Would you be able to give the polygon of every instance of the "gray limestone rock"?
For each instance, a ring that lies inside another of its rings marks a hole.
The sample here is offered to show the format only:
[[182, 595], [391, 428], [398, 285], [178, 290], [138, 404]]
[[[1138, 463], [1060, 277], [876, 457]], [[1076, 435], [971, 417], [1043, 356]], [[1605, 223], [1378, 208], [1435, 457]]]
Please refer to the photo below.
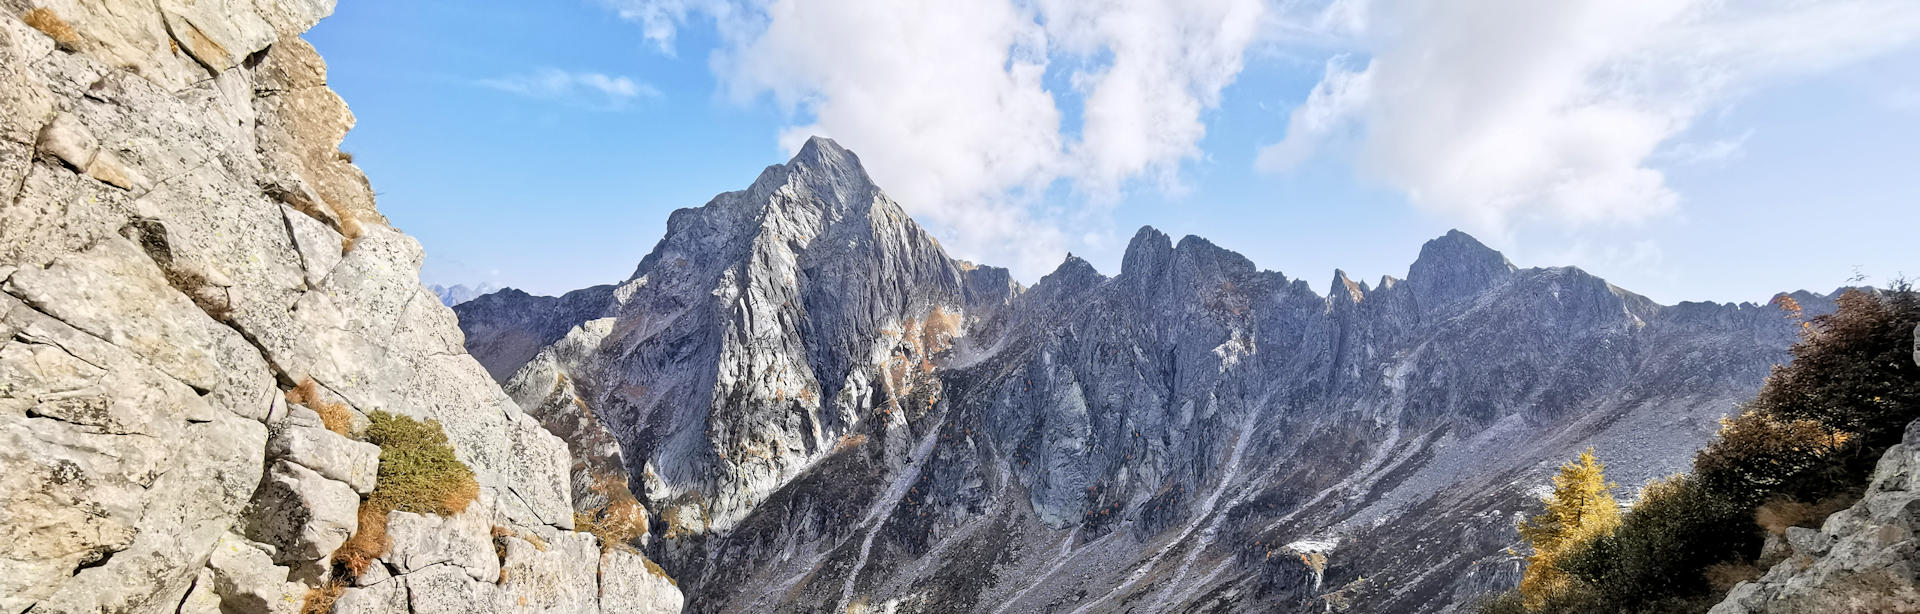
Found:
[[[510, 536], [498, 538], [504, 552], [497, 589], [491, 586], [498, 610], [554, 613], [599, 611], [599, 576], [597, 572], [600, 555], [599, 542], [593, 536], [579, 533], [555, 533], [550, 536], [535, 537], [536, 541]], [[434, 609], [430, 610], [459, 614], [473, 610]], [[416, 586], [410, 577], [409, 587]], [[416, 601], [416, 612], [422, 611]]]
[[[333, 614], [394, 614], [416, 612], [410, 609], [408, 588], [403, 581], [390, 581], [369, 586], [348, 588], [344, 590], [334, 604]], [[491, 611], [485, 608], [467, 610], [467, 613]], [[431, 583], [423, 581], [423, 589]], [[454, 575], [459, 572], [450, 570]]]
[[482, 500], [469, 505], [468, 509], [452, 517], [415, 514], [397, 511], [390, 514], [387, 529], [391, 546], [382, 559], [393, 566], [399, 574], [406, 575], [437, 565], [449, 566], [465, 571], [473, 580], [492, 582], [499, 578], [500, 561], [494, 550], [491, 519], [492, 501]]
[[306, 467], [283, 460], [273, 465], [255, 498], [247, 533], [250, 538], [276, 547], [275, 563], [286, 564], [320, 560], [328, 556], [358, 529], [359, 496], [348, 484], [325, 477]]
[[268, 443], [268, 456], [287, 461], [314, 471], [326, 478], [346, 483], [357, 493], [364, 494], [371, 492], [375, 486], [380, 452], [379, 447], [368, 443], [352, 440], [324, 428], [298, 425], [287, 425], [275, 430]]
[[1710, 609], [1711, 614], [1827, 612], [1852, 613], [1920, 611], [1920, 510], [1920, 421], [1909, 425], [1901, 443], [1886, 450], [1875, 470], [1866, 493], [1853, 507], [1830, 515], [1819, 530], [1794, 527], [1786, 534], [1795, 554], [1774, 565], [1759, 579], [1738, 584], [1722, 602]]
[[[384, 223], [364, 175], [337, 149], [354, 116], [327, 85], [325, 63], [298, 35], [333, 10], [331, 0], [163, 0], [155, 3], [57, 0], [0, 5], [0, 226], [0, 600], [0, 612], [278, 611], [292, 592], [287, 575], [318, 583], [330, 552], [355, 529], [360, 495], [374, 489], [379, 450], [321, 429], [317, 415], [286, 403], [283, 390], [311, 378], [320, 396], [359, 417], [380, 409], [438, 422], [483, 488], [482, 502], [454, 519], [402, 518], [403, 559], [447, 559], [380, 582], [376, 571], [344, 597], [343, 611], [406, 611], [408, 575], [446, 569], [479, 586], [494, 586], [499, 562], [487, 540], [494, 526], [571, 543], [594, 538], [574, 533], [568, 447], [518, 407], [465, 351], [453, 314], [419, 283], [420, 246]], [[556, 577], [596, 577], [599, 558], [579, 555], [546, 563]], [[28, 8], [44, 9], [73, 29], [58, 41], [22, 21]], [[597, 609], [595, 591], [581, 588], [566, 607]], [[235, 531], [276, 543], [262, 550], [226, 537]], [[478, 612], [519, 607], [487, 598]]]
[[610, 612], [629, 612], [637, 614], [667, 614], [680, 612], [684, 597], [672, 579], [664, 575], [658, 566], [652, 565], [639, 553], [616, 548], [608, 550], [601, 555], [601, 571], [599, 593], [603, 610]]
[[230, 533], [223, 536], [216, 545], [207, 563], [208, 573], [202, 575], [195, 591], [205, 584], [219, 599], [219, 605], [223, 610], [280, 614], [298, 613], [308, 587], [288, 580], [289, 569], [275, 564], [266, 550], [240, 536]]
[[[460, 568], [448, 565], [436, 565], [404, 576], [407, 611], [413, 614], [471, 614], [475, 612], [505, 611], [545, 611], [526, 603], [501, 599], [500, 590], [493, 583], [476, 581]], [[571, 611], [592, 612], [598, 611], [589, 607]]]

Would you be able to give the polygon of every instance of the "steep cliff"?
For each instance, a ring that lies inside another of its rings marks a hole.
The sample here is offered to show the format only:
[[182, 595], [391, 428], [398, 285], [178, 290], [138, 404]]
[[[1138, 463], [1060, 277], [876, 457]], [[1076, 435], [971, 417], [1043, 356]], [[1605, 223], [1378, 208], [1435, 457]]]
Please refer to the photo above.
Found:
[[[573, 311], [558, 299], [499, 293], [458, 307], [469, 348], [498, 375], [512, 370], [505, 389], [551, 428], [597, 420], [591, 448], [619, 452], [639, 499], [659, 514], [648, 550], [683, 582], [697, 611], [1274, 611], [1441, 611], [1513, 583], [1513, 517], [1531, 498], [1525, 490], [1579, 448], [1598, 446], [1619, 483], [1633, 485], [1678, 470], [1793, 343], [1799, 323], [1771, 305], [1657, 304], [1575, 268], [1521, 268], [1462, 232], [1427, 242], [1404, 281], [1388, 277], [1371, 287], [1336, 271], [1327, 295], [1194, 236], [1178, 240], [1146, 227], [1129, 243], [1120, 272], [1109, 278], [1073, 256], [1028, 290], [999, 270], [951, 260], [871, 182], [852, 153], [815, 138], [789, 163], [768, 168], [751, 187], [672, 214], [666, 235], [629, 280], [610, 287], [611, 304]], [[1809, 315], [1832, 310], [1827, 296], [1796, 293]], [[512, 313], [565, 314], [516, 325]], [[524, 340], [555, 339], [525, 360]]]
[[[295, 612], [317, 587], [344, 611], [678, 611], [680, 593], [637, 552], [603, 546], [575, 528], [567, 445], [522, 411], [466, 352], [452, 312], [418, 282], [421, 248], [378, 215], [367, 180], [336, 147], [354, 119], [325, 81], [324, 62], [298, 35], [333, 10], [331, 0], [190, 1], [0, 0], [0, 286], [0, 612]], [[384, 527], [361, 526], [363, 501], [387, 472], [388, 451], [354, 438], [376, 411], [437, 422], [479, 485], [472, 503], [450, 518], [394, 511]], [[343, 578], [335, 554], [349, 536], [380, 532], [392, 542], [364, 574]]]

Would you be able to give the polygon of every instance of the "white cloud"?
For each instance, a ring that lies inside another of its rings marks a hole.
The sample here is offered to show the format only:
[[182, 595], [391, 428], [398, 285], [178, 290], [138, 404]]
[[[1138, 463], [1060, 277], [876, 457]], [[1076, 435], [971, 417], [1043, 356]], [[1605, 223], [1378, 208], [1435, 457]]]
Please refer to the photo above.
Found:
[[612, 76], [591, 72], [571, 72], [553, 68], [544, 68], [530, 73], [478, 80], [478, 85], [526, 97], [560, 102], [601, 109], [618, 109], [637, 99], [662, 97], [662, 92], [649, 84], [623, 76]]
[[[1490, 0], [1442, 3], [1407, 0], [1376, 0], [1363, 6], [1339, 1], [1296, 30], [1348, 30], [1371, 59], [1359, 68], [1342, 61], [1329, 63], [1320, 86], [1290, 115], [1286, 138], [1260, 151], [1258, 166], [1269, 171], [1287, 171], [1333, 141], [1352, 141], [1359, 172], [1405, 192], [1416, 205], [1461, 219], [1476, 228], [1497, 232], [1515, 222], [1541, 220], [1570, 223], [1641, 220], [1673, 211], [1679, 200], [1656, 163], [1663, 148], [1704, 113], [1758, 87], [1883, 53], [1920, 38], [1920, 4], [1909, 0], [1751, 1]], [[1737, 154], [1737, 143], [1667, 149], [1677, 163]]]
[[738, 14], [735, 9], [746, 7], [736, 5], [736, 0], [596, 0], [603, 6], [615, 12], [621, 19], [638, 24], [645, 39], [654, 44], [660, 52], [670, 57], [675, 56], [675, 42], [678, 29], [694, 15], [701, 14], [711, 15], [723, 29], [747, 25], [752, 21], [750, 16]]
[[1243, 54], [1258, 33], [1265, 7], [1260, 0], [1163, 1], [1159, 0], [1041, 0], [1040, 5], [1051, 41], [1063, 52], [1087, 59], [1110, 56], [1110, 62], [1071, 75], [1084, 96], [1082, 138], [1074, 145], [1072, 160], [1082, 188], [1099, 195], [1112, 195], [1131, 177], [1150, 174], [1164, 187], [1176, 186], [1180, 161], [1200, 157], [1199, 142], [1207, 132], [1200, 113], [1218, 105], [1220, 93], [1241, 71]]
[[1751, 129], [1736, 137], [1706, 141], [1678, 141], [1655, 155], [1654, 160], [1670, 162], [1675, 165], [1694, 166], [1722, 166], [1738, 160], [1744, 155], [1746, 141], [1754, 134]]
[[[860, 154], [877, 181], [921, 221], [930, 225], [955, 255], [1009, 266], [1029, 281], [1057, 265], [1064, 250], [1086, 242], [1060, 227], [1104, 225], [1106, 207], [1130, 182], [1147, 177], [1166, 190], [1177, 186], [1179, 164], [1201, 157], [1202, 115], [1241, 71], [1241, 55], [1260, 30], [1261, 0], [1103, 0], [1091, 4], [1056, 1], [975, 0], [964, 2], [889, 0], [601, 0], [641, 26], [646, 37], [670, 49], [676, 30], [698, 14], [712, 18], [724, 42], [709, 63], [732, 99], [744, 102], [768, 96], [795, 118], [778, 137], [791, 151], [812, 134], [829, 135]], [[1073, 63], [1069, 82], [1084, 103], [1078, 134], [1063, 126], [1061, 106], [1044, 77], [1056, 61]], [[1068, 206], [1042, 207], [1042, 194], [1062, 179], [1082, 194]]]
[[1291, 170], [1316, 153], [1320, 141], [1349, 126], [1371, 98], [1371, 73], [1346, 69], [1349, 56], [1338, 55], [1327, 61], [1326, 77], [1311, 90], [1306, 101], [1294, 111], [1288, 131], [1290, 138], [1259, 150], [1255, 164], [1262, 169], [1277, 171]]

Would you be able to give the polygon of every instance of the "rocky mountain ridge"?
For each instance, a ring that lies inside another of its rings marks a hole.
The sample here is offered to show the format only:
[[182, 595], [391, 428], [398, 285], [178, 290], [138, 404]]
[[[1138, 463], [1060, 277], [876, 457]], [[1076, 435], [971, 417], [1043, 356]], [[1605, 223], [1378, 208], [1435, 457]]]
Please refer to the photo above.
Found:
[[427, 286], [439, 299], [443, 304], [449, 307], [472, 300], [477, 297], [495, 292], [500, 289], [489, 283], [482, 283], [471, 287], [465, 284], [456, 284], [449, 286], [435, 284]]
[[[857, 155], [818, 137], [744, 189], [672, 214], [666, 235], [627, 281], [550, 298], [502, 291], [457, 307], [469, 350], [544, 424], [592, 442], [575, 467], [602, 482], [631, 478], [632, 492], [655, 516], [647, 550], [682, 582], [696, 611], [1391, 611], [1447, 611], [1517, 580], [1512, 523], [1547, 470], [1587, 445], [1598, 447], [1622, 485], [1677, 471], [1795, 341], [1799, 323], [1774, 306], [1689, 303], [1664, 307], [1575, 268], [1521, 268], [1462, 232], [1428, 241], [1404, 280], [1387, 277], [1372, 287], [1336, 271], [1326, 294], [1196, 237], [1173, 238], [1143, 227], [1111, 278], [1075, 257], [1027, 289], [1001, 270], [953, 260], [861, 171]], [[1809, 316], [1832, 309], [1827, 295], [1792, 294]]]
[[[293, 612], [330, 598], [335, 612], [677, 612], [680, 591], [643, 556], [575, 530], [568, 447], [516, 405], [466, 352], [452, 313], [419, 280], [419, 244], [385, 224], [365, 176], [337, 148], [354, 118], [326, 83], [325, 63], [299, 35], [334, 9], [331, 0], [188, 1], [0, 0], [0, 260], [0, 612]], [[354, 437], [381, 411], [433, 423], [477, 486], [463, 512], [447, 517], [393, 510], [383, 527], [363, 525], [365, 500], [385, 478], [388, 451]], [[342, 547], [352, 536], [383, 533], [383, 551], [358, 576], [342, 577]]]

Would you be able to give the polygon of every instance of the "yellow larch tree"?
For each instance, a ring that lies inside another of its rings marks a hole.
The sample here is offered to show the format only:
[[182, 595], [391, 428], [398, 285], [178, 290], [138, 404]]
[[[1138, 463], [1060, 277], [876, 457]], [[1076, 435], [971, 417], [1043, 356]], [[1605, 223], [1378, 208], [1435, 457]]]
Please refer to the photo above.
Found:
[[1560, 557], [1575, 544], [1618, 526], [1620, 519], [1618, 504], [1611, 493], [1615, 485], [1606, 481], [1603, 463], [1597, 459], [1592, 448], [1588, 448], [1576, 459], [1563, 464], [1553, 479], [1553, 493], [1542, 500], [1546, 511], [1521, 522], [1518, 528], [1521, 537], [1532, 550], [1519, 589], [1527, 608], [1536, 608], [1567, 588], [1568, 578], [1558, 565]]

